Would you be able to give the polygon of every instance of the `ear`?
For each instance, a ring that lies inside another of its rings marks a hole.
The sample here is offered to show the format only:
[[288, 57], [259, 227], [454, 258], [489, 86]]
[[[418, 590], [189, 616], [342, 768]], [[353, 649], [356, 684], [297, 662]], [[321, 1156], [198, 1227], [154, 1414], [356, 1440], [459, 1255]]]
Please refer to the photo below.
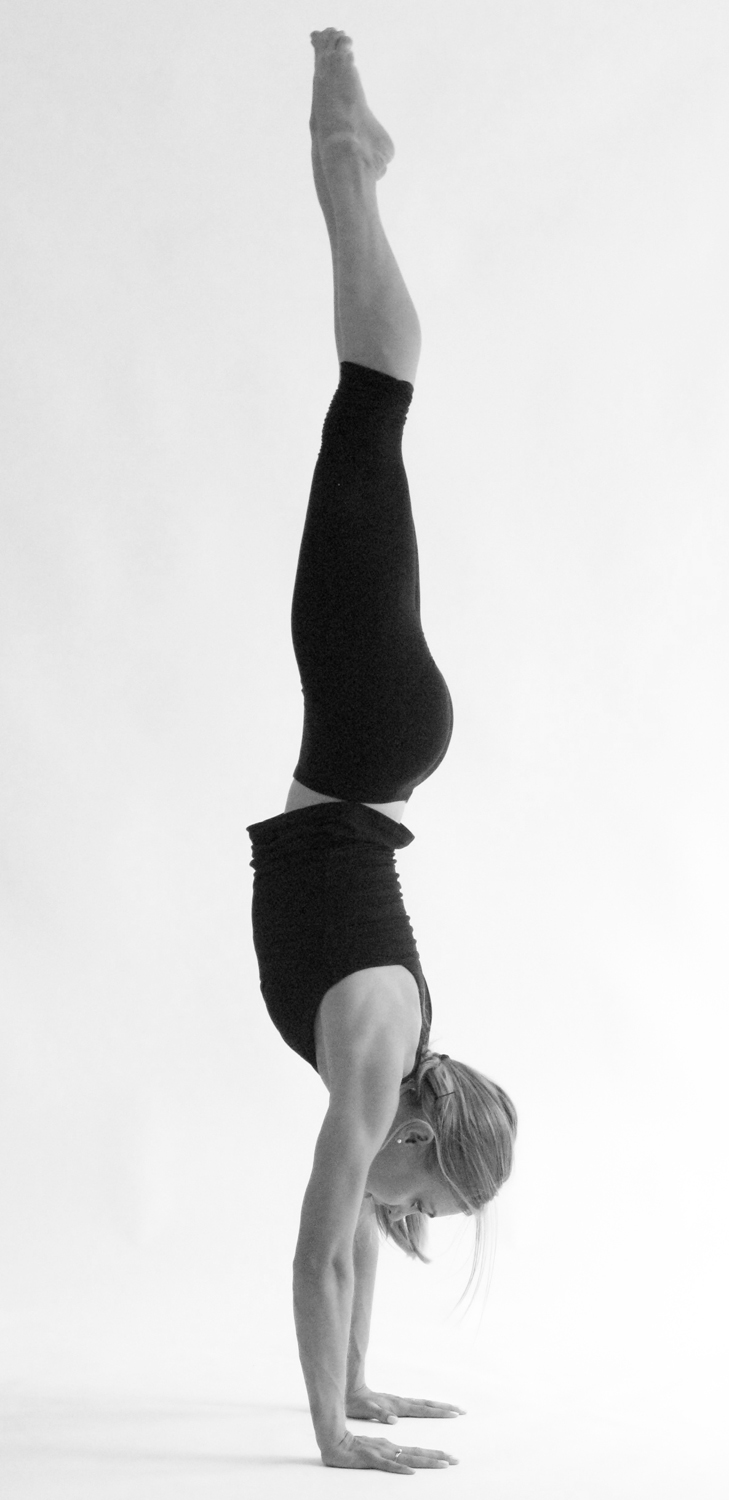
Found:
[[408, 1144], [426, 1144], [435, 1139], [435, 1133], [429, 1122], [423, 1118], [419, 1117], [405, 1122], [398, 1132]]

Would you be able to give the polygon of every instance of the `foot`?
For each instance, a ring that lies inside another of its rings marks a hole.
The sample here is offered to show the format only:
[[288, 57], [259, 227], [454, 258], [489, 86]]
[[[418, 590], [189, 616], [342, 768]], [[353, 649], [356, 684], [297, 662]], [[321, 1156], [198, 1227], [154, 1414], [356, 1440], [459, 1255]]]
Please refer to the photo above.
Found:
[[339, 142], [355, 143], [359, 152], [373, 169], [378, 179], [382, 177], [394, 155], [395, 148], [391, 138], [369, 109], [358, 72], [354, 65], [351, 39], [343, 32], [330, 28], [322, 32], [311, 32], [311, 38], [315, 53], [315, 66], [312, 111], [310, 123], [314, 146], [323, 162], [328, 148]]

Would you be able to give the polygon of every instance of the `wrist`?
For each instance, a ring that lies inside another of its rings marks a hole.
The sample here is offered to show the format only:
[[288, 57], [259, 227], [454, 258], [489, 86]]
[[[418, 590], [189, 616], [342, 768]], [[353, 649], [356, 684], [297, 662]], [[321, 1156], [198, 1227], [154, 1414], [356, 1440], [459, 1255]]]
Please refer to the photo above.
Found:
[[317, 1430], [315, 1426], [315, 1434], [318, 1447], [323, 1458], [332, 1453], [339, 1447], [346, 1437], [348, 1433], [347, 1425], [343, 1425], [341, 1430]]
[[318, 1411], [314, 1408], [311, 1412], [316, 1442], [322, 1452], [335, 1449], [343, 1440], [347, 1432], [346, 1396], [345, 1400], [337, 1403], [338, 1410]]

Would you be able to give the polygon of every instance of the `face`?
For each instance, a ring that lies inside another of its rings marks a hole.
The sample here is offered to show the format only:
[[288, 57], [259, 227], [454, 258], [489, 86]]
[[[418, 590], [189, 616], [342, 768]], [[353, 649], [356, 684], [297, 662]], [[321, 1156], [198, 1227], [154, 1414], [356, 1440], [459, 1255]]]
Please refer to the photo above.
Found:
[[432, 1127], [410, 1102], [403, 1101], [393, 1126], [394, 1137], [380, 1151], [372, 1162], [366, 1184], [366, 1192], [375, 1202], [388, 1208], [391, 1221], [396, 1221], [415, 1211], [420, 1211], [431, 1217], [440, 1217], [463, 1212], [463, 1208], [437, 1170], [426, 1166], [433, 1137]]

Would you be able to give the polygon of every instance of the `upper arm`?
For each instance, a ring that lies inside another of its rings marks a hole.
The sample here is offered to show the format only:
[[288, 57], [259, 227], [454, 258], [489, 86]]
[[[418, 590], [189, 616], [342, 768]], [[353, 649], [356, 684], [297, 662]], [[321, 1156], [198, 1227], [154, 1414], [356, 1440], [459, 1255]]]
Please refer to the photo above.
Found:
[[353, 1239], [360, 1219], [368, 1173], [373, 1159], [385, 1141], [397, 1110], [403, 1062], [402, 1050], [388, 1021], [388, 1005], [373, 998], [360, 1025], [350, 1017], [336, 1043], [336, 1062], [332, 1071], [330, 1102], [316, 1145], [312, 1171], [304, 1197], [295, 1259], [298, 1264], [351, 1266]]

